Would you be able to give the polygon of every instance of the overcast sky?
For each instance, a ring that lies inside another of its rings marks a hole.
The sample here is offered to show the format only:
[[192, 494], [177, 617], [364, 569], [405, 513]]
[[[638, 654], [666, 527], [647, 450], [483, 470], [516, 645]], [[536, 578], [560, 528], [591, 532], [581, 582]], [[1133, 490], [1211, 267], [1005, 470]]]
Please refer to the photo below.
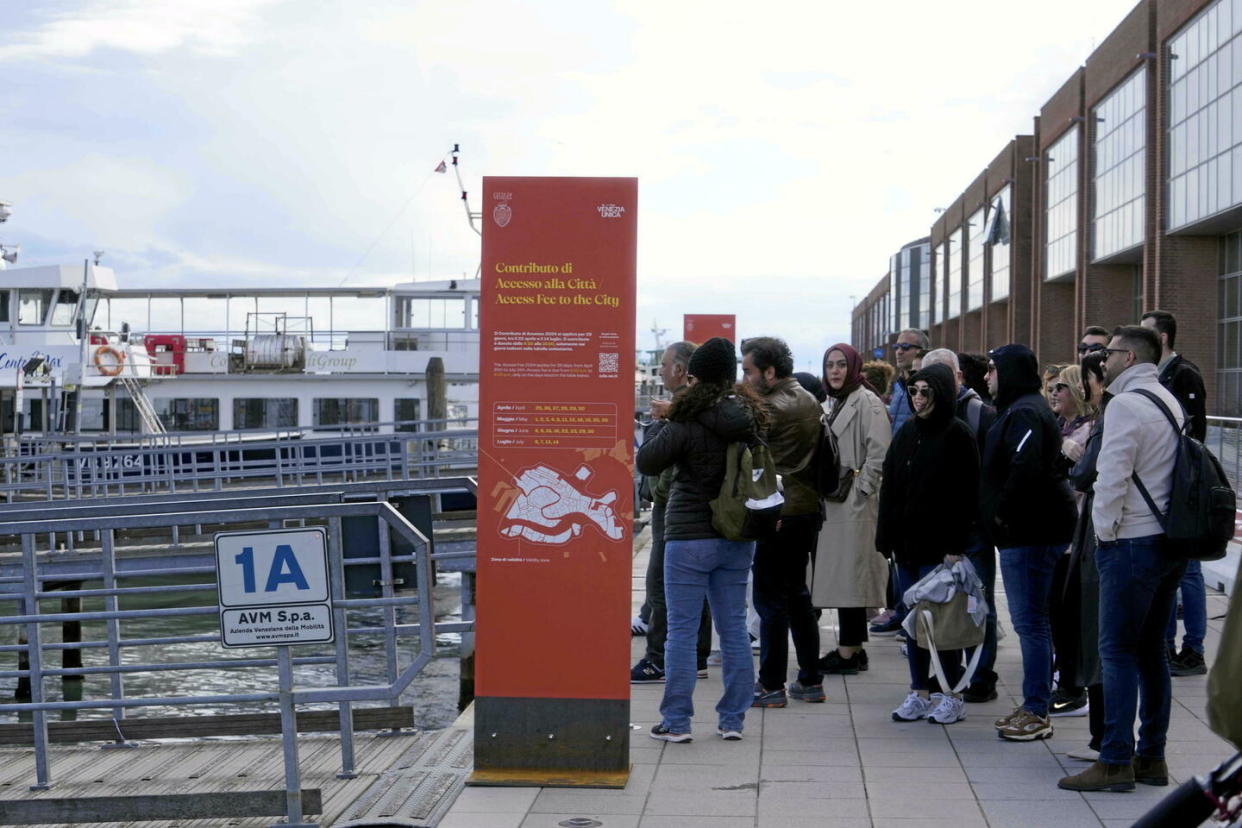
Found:
[[638, 343], [651, 346], [653, 323], [679, 339], [683, 313], [736, 313], [740, 335], [783, 334], [795, 349], [799, 368], [817, 364], [824, 347], [849, 335], [849, 308], [884, 275], [891, 252], [928, 232], [937, 208], [949, 205], [1015, 133], [1028, 133], [1040, 107], [1134, 6], [1133, 0], [1047, 0], [1037, 5], [986, 0], [755, 3], [626, 0], [557, 2], [362, 0], [0, 0], [0, 199], [16, 203], [0, 239], [22, 242], [22, 265], [72, 261], [104, 248], [122, 286], [371, 285], [475, 274], [480, 243], [467, 226], [453, 177], [431, 171], [460, 142], [466, 185], [478, 205], [482, 175], [636, 176], [640, 179]]

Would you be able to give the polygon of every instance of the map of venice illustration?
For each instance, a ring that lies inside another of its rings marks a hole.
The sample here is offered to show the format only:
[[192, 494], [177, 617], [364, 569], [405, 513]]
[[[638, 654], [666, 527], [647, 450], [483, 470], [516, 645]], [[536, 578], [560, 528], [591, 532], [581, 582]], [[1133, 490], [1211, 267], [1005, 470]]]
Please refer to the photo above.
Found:
[[618, 493], [612, 490], [597, 498], [577, 488], [592, 476], [591, 468], [581, 464], [571, 480], [543, 464], [522, 471], [514, 480], [517, 490], [500, 526], [502, 536], [559, 546], [581, 535], [585, 525], [592, 524], [613, 542], [624, 538], [624, 529], [613, 507]]

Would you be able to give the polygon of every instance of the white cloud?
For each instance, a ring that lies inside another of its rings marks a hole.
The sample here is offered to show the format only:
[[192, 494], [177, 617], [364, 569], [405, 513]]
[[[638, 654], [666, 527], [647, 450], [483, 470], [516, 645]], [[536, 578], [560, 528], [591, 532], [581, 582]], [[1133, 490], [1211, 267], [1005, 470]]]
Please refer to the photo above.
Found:
[[177, 50], [218, 57], [234, 53], [253, 39], [261, 11], [283, 0], [95, 0], [71, 12], [54, 13], [34, 31], [6, 33], [9, 43], [0, 46], [0, 60], [34, 60], [48, 58], [83, 58], [100, 49], [112, 49], [144, 55], [155, 55]]

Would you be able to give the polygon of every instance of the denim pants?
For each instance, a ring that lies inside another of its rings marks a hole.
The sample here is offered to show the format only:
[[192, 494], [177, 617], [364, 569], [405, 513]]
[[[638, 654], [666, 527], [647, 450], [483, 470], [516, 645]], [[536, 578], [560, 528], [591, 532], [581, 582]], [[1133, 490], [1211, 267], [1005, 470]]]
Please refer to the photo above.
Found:
[[[1163, 759], [1171, 710], [1171, 679], [1168, 667], [1164, 634], [1187, 561], [1165, 553], [1162, 534], [1100, 543], [1095, 555], [1100, 581], [1100, 645], [1105, 701], [1105, 732], [1099, 760], [1107, 764], [1129, 764], [1134, 754], [1150, 759]], [[1140, 721], [1137, 752], [1134, 737], [1136, 706]]]
[[[997, 565], [995, 548], [977, 533], [973, 533], [966, 554], [983, 584], [985, 597], [988, 604], [988, 612], [985, 623], [985, 634], [982, 653], [976, 672], [971, 680], [971, 687], [994, 688], [998, 678], [994, 670], [997, 652], [997, 614], [995, 598], [995, 590]], [[966, 659], [973, 657], [974, 648], [968, 648], [964, 652]]]
[[[667, 609], [664, 590], [664, 558], [665, 550], [664, 525], [667, 501], [653, 502], [651, 523], [652, 541], [648, 566], [645, 579], [647, 605], [650, 609], [646, 639], [647, 644], [645, 656], [652, 665], [664, 670], [664, 658], [667, 629]], [[698, 636], [697, 665], [702, 670], [706, 665], [711, 647], [711, 617], [706, 601], [704, 601]]]
[[741, 730], [745, 714], [753, 699], [754, 666], [746, 625], [746, 585], [754, 551], [754, 543], [713, 538], [682, 541], [668, 540], [665, 546], [665, 591], [668, 619], [668, 631], [665, 646], [666, 683], [660, 708], [663, 724], [673, 733], [689, 733], [693, 709], [692, 696], [696, 681], [696, 646], [702, 605], [706, 595], [720, 640], [724, 692], [716, 707], [720, 729]]
[[798, 681], [805, 685], [818, 685], [823, 680], [817, 666], [819, 655], [819, 628], [807, 584], [807, 571], [811, 553], [815, 546], [819, 529], [819, 515], [783, 516], [779, 531], [757, 542], [755, 551], [753, 596], [756, 610], [760, 617], [760, 656], [759, 681], [768, 691], [783, 688], [787, 678], [789, 639], [792, 635], [799, 668]]
[[[911, 678], [910, 690], [928, 690], [931, 661], [930, 652], [913, 641], [907, 643], [907, 656]], [[948, 686], [942, 686], [941, 690], [947, 694], [956, 684], [962, 675], [962, 649], [938, 651]], [[902, 594], [937, 567], [933, 564], [919, 566], [898, 562], [897, 567], [897, 576]]]
[[1052, 670], [1052, 647], [1049, 609], [1056, 563], [1065, 550], [1066, 545], [1003, 548], [999, 550], [1001, 574], [1008, 599], [1012, 625], [1019, 639], [1023, 668], [1023, 708], [1040, 717], [1047, 717], [1051, 692]]
[[[1207, 624], [1206, 599], [1205, 585], [1200, 561], [1192, 560], [1187, 562], [1185, 573], [1182, 577], [1179, 586], [1182, 599], [1184, 632], [1182, 646], [1202, 655], [1204, 651], [1204, 640]], [[1165, 636], [1168, 649], [1175, 649], [1177, 628], [1176, 609], [1176, 601], [1174, 601], [1174, 609], [1170, 614]]]

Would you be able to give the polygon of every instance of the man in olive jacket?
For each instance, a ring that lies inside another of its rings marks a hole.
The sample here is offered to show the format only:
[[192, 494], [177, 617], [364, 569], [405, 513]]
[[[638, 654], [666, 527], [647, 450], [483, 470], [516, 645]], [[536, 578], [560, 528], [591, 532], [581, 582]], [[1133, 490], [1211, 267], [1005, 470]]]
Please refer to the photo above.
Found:
[[818, 495], [809, 483], [811, 460], [819, 438], [822, 409], [816, 399], [793, 378], [793, 357], [788, 347], [780, 338], [760, 337], [742, 342], [744, 380], [760, 394], [771, 413], [767, 442], [783, 484], [784, 504], [776, 532], [757, 541], [754, 565], [754, 607], [760, 617], [760, 665], [754, 707], [786, 707], [785, 684], [788, 665], [788, 638], [792, 634], [799, 668], [798, 679], [790, 685], [789, 695], [804, 701], [825, 701], [818, 664], [819, 629], [805, 578], [821, 521]]

